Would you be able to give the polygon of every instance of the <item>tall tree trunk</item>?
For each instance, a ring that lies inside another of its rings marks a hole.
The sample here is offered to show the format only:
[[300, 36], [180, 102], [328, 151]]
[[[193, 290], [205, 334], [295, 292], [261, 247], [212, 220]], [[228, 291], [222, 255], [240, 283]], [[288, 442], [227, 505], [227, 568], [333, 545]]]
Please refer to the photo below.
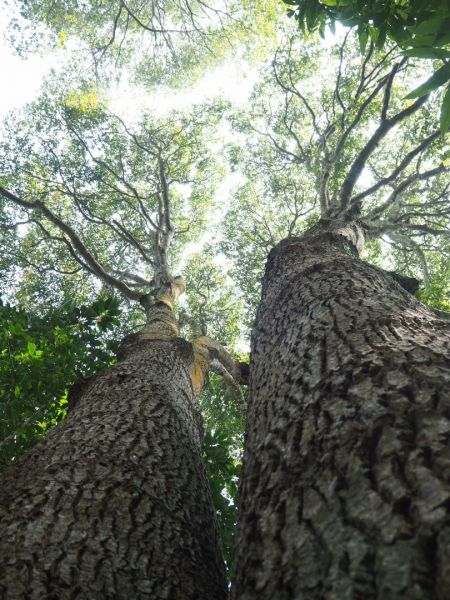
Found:
[[271, 252], [266, 269], [262, 299], [253, 336], [249, 407], [242, 484], [233, 598], [241, 600], [345, 599], [419, 600], [450, 598], [450, 338], [449, 324], [438, 319], [386, 273], [359, 260], [346, 237], [318, 230], [307, 237], [284, 240]]
[[[170, 309], [161, 305], [157, 318], [140, 334], [129, 337], [117, 364], [75, 388], [76, 403], [65, 420], [0, 480], [0, 597], [6, 599], [119, 599], [220, 600], [226, 598], [227, 588], [211, 496], [201, 459], [201, 417], [196, 406], [191, 378], [194, 360], [192, 345], [177, 336]], [[163, 312], [166, 320], [158, 320]]]

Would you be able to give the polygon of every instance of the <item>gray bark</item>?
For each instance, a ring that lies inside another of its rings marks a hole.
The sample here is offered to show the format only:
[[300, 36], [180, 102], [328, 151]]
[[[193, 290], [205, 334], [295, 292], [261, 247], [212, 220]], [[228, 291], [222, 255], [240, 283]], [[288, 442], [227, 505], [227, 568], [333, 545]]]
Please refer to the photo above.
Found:
[[201, 417], [195, 404], [191, 375], [194, 358], [191, 344], [177, 337], [163, 336], [157, 340], [154, 333], [130, 338], [117, 365], [80, 384], [72, 395], [73, 409], [49, 436], [5, 475], [0, 482], [0, 598], [9, 600], [25, 599], [121, 599], [220, 600], [226, 598], [226, 581], [211, 497], [201, 458]]
[[359, 260], [348, 239], [335, 233], [321, 233], [319, 227], [309, 236], [284, 240], [270, 254], [265, 275], [262, 300], [253, 334], [250, 374], [250, 393], [232, 598], [242, 600], [375, 599], [442, 600], [450, 598], [450, 328], [400, 286], [391, 276]]

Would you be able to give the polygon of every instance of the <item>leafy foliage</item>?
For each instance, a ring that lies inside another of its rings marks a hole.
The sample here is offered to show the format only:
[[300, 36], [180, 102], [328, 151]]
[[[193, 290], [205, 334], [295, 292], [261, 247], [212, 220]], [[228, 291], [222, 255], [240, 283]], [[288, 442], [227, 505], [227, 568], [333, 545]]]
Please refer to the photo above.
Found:
[[221, 341], [224, 346], [233, 348], [244, 335], [242, 328], [242, 315], [244, 308], [245, 300], [237, 289], [235, 283], [229, 276], [223, 261], [219, 262], [212, 246], [208, 245], [199, 253], [192, 256], [183, 270], [187, 285], [186, 293], [187, 309], [180, 309], [180, 320], [190, 326], [190, 332], [193, 336], [200, 335], [207, 335]]
[[120, 70], [126, 67], [133, 80], [142, 83], [147, 87], [165, 85], [184, 88], [187, 83], [193, 83], [203, 75], [206, 69], [218, 66], [237, 49], [240, 53], [245, 46], [248, 56], [258, 56], [276, 36], [276, 18], [283, 11], [279, 0], [214, 0], [207, 2], [200, 0], [110, 0], [103, 2], [92, 0], [81, 2], [54, 2], [50, 0], [2, 0], [6, 8], [13, 3], [14, 9], [9, 28], [9, 37], [15, 51], [23, 55], [32, 52], [58, 49], [76, 53], [83, 62], [91, 61], [90, 68], [105, 77], [120, 76]]
[[222, 380], [216, 376], [212, 375], [201, 397], [200, 402], [205, 422], [205, 433], [203, 443], [203, 454], [206, 468], [212, 491], [213, 501], [217, 511], [221, 534], [223, 551], [229, 574], [232, 570], [234, 529], [237, 521], [238, 483], [242, 462], [244, 425], [244, 416], [236, 401], [231, 397]]
[[0, 335], [1, 343], [0, 366], [0, 470], [4, 469], [37, 443], [66, 414], [67, 390], [76, 379], [91, 375], [112, 363], [117, 343], [113, 330], [117, 326], [120, 313], [119, 303], [115, 298], [104, 297], [88, 305], [63, 309], [52, 309], [45, 317], [37, 316], [30, 311], [0, 304]]

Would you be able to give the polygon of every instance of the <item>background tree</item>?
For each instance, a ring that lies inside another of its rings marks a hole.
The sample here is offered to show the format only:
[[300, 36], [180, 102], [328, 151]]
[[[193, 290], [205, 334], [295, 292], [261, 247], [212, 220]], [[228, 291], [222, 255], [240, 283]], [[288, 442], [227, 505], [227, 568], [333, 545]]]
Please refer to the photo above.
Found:
[[[261, 133], [261, 153], [253, 144], [247, 169], [259, 169], [257, 188], [287, 202], [301, 214], [316, 206], [316, 224], [298, 221], [294, 210], [290, 217], [291, 233], [270, 252], [263, 283], [262, 298], [252, 335], [249, 407], [247, 417], [233, 591], [234, 598], [354, 598], [445, 597], [448, 584], [449, 512], [450, 483], [447, 473], [450, 339], [447, 321], [443, 321], [414, 298], [417, 280], [378, 269], [357, 258], [366, 241], [385, 236], [426, 260], [420, 241], [441, 240], [445, 250], [448, 233], [448, 170], [436, 112], [440, 99], [422, 97], [406, 104], [402, 99], [414, 67], [393, 50], [382, 55], [371, 48], [362, 62], [349, 35], [335, 56], [337, 87], [325, 90], [318, 82], [322, 65], [318, 50], [292, 42], [274, 58], [273, 75], [281, 92], [281, 101], [272, 87], [258, 88], [255, 112], [241, 127]], [[257, 223], [257, 230], [268, 239], [277, 222]]]
[[[409, 275], [423, 280], [424, 289], [435, 277], [436, 255], [446, 257], [448, 225], [448, 146], [445, 138], [440, 137], [434, 118], [439, 100], [433, 96], [418, 112], [413, 110], [413, 102], [402, 100], [402, 94], [413, 77], [420, 77], [421, 65], [404, 63], [387, 93], [393, 106], [406, 110], [400, 127], [394, 122], [382, 124], [378, 121], [383, 105], [383, 92], [388, 72], [401, 58], [392, 48], [387, 55], [369, 49], [363, 62], [353, 39], [344, 34], [341, 45], [333, 49], [331, 61], [329, 47], [315, 39], [308, 41], [290, 38], [263, 70], [263, 75], [255, 87], [250, 110], [233, 115], [233, 126], [239, 136], [239, 142], [229, 146], [229, 153], [233, 168], [245, 178], [245, 184], [238, 189], [223, 225], [225, 232], [221, 248], [233, 263], [233, 272], [254, 310], [257, 304], [264, 257], [284, 237], [299, 235], [318, 221], [320, 207], [325, 213], [332, 199], [336, 200], [353, 161], [360, 156], [353, 172], [363, 197], [369, 200], [366, 221], [370, 221], [370, 233], [365, 252], [379, 266], [388, 263]], [[382, 143], [370, 145], [371, 134], [377, 128], [377, 137], [388, 136], [389, 154]], [[336, 81], [329, 81], [331, 73], [336, 73]]]
[[[90, 85], [80, 84], [79, 89], [46, 95], [31, 106], [24, 118], [13, 119], [14, 136], [3, 145], [3, 198], [10, 203], [9, 218], [17, 210], [24, 230], [21, 244], [30, 262], [69, 271], [78, 265], [130, 301], [141, 303], [147, 321], [141, 332], [127, 337], [121, 346], [118, 363], [88, 379], [78, 381], [69, 394], [69, 416], [2, 478], [1, 524], [10, 532], [1, 545], [3, 593], [12, 597], [94, 595], [146, 597], [219, 598], [226, 596], [226, 583], [213, 507], [201, 457], [202, 420], [196, 401], [210, 366], [238, 382], [241, 368], [219, 344], [204, 334], [191, 343], [180, 338], [173, 306], [185, 287], [182, 277], [171, 275], [171, 267], [182, 245], [200, 228], [208, 191], [214, 180], [205, 161], [206, 148], [201, 133], [214, 118], [215, 107], [191, 113], [188, 120], [179, 114], [160, 122], [147, 117], [132, 130], [119, 118], [110, 115]], [[33, 534], [27, 533], [32, 522]]]

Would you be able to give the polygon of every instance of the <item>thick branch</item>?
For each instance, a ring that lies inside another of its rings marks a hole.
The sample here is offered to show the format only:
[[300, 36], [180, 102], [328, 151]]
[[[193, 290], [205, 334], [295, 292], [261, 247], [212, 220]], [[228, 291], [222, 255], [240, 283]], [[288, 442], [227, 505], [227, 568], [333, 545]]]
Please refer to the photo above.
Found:
[[[385, 202], [371, 211], [370, 215], [367, 217], [370, 219], [375, 219], [384, 213], [389, 207], [393, 205], [403, 192], [414, 183], [417, 181], [426, 180], [431, 178], [447, 170], [443, 165], [437, 167], [427, 171], [414, 173], [402, 181], [393, 190]], [[355, 196], [355, 201], [359, 197]]]
[[425, 139], [415, 148], [405, 155], [400, 163], [391, 173], [391, 174], [381, 179], [375, 184], [369, 188], [353, 197], [352, 202], [359, 202], [364, 198], [374, 193], [379, 189], [395, 180], [406, 167], [410, 164], [413, 159], [431, 144], [440, 136], [440, 132], [436, 131]]
[[424, 96], [419, 98], [410, 106], [388, 119], [382, 121], [372, 136], [361, 151], [353, 163], [344, 181], [342, 186], [340, 202], [343, 210], [347, 209], [350, 203], [352, 193], [358, 179], [361, 174], [367, 160], [377, 147], [381, 140], [398, 124], [418, 110], [427, 100], [429, 96]]
[[221, 344], [206, 335], [193, 340], [192, 344], [195, 360], [192, 371], [192, 379], [194, 390], [197, 394], [201, 391], [207, 371], [211, 370], [224, 377], [238, 392], [238, 400], [245, 411], [245, 406], [243, 396], [238, 384], [248, 385], [248, 365], [237, 361], [225, 350]]

